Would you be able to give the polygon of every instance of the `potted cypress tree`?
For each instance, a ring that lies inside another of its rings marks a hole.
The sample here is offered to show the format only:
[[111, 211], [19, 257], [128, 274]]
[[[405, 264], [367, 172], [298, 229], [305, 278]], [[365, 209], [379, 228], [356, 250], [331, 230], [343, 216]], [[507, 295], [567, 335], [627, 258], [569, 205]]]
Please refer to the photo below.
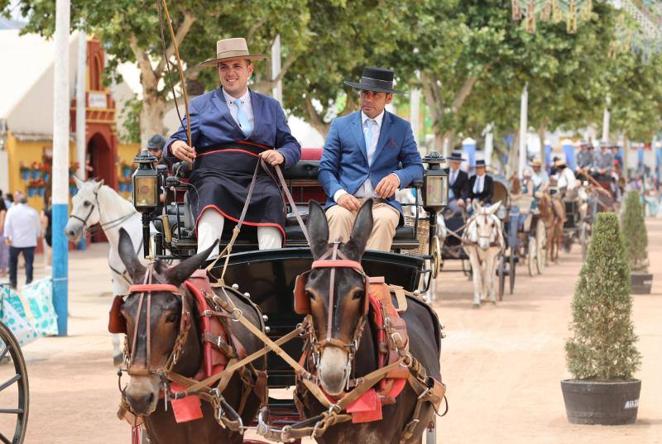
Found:
[[653, 275], [648, 272], [647, 239], [647, 234], [644, 215], [644, 210], [638, 191], [631, 191], [626, 195], [624, 211], [621, 222], [626, 254], [631, 272], [631, 292], [634, 294], [650, 294], [652, 285]]
[[632, 299], [630, 292], [629, 270], [617, 216], [612, 213], [600, 213], [597, 218], [587, 259], [582, 268], [572, 304], [573, 317], [571, 325], [573, 336], [566, 343], [566, 355], [568, 368], [574, 379], [563, 380], [561, 384], [568, 418], [571, 423], [582, 424], [600, 424], [611, 425], [635, 423], [638, 408], [641, 381], [632, 378], [640, 363], [641, 357], [635, 346], [637, 338], [634, 333], [631, 317]]

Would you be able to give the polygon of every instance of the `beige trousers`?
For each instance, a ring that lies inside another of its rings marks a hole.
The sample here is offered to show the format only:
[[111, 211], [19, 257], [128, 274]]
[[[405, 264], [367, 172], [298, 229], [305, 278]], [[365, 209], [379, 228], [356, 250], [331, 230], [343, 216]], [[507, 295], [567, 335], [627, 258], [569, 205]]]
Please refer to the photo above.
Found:
[[[400, 217], [399, 213], [396, 209], [385, 203], [375, 203], [373, 206], [373, 228], [367, 244], [367, 249], [386, 251], [390, 251], [393, 240]], [[326, 214], [329, 225], [329, 242], [339, 240], [346, 243], [349, 238], [358, 211], [351, 211], [339, 205], [334, 205], [326, 211]]]

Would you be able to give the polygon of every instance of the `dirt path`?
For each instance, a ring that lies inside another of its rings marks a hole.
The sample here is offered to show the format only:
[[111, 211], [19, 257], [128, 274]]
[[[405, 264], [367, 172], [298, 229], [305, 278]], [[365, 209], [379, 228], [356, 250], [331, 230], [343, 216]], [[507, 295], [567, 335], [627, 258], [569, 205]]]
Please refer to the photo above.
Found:
[[[559, 380], [566, 377], [563, 347], [570, 318], [570, 301], [581, 262], [577, 253], [561, 256], [561, 264], [550, 267], [542, 277], [528, 278], [521, 267], [515, 294], [496, 307], [485, 306], [479, 310], [471, 310], [471, 283], [458, 274], [443, 274], [439, 281], [440, 293], [436, 304], [448, 336], [443, 345], [443, 374], [449, 389], [450, 413], [438, 422], [439, 443], [619, 443], [627, 441], [642, 443], [662, 443], [662, 348], [659, 343], [662, 337], [662, 251], [662, 220], [648, 220], [651, 268], [656, 274], [652, 296], [636, 296], [634, 306], [636, 330], [640, 337], [639, 347], [644, 356], [642, 368], [638, 374], [643, 382], [638, 424], [628, 427], [570, 426], [566, 420]], [[100, 444], [129, 442], [129, 427], [115, 418], [118, 401], [117, 380], [110, 358], [111, 340], [105, 330], [110, 299], [109, 273], [105, 264], [105, 245], [94, 245], [89, 251], [70, 254], [70, 336], [65, 338], [42, 338], [23, 350], [28, 361], [31, 392], [31, 411], [27, 443]]]

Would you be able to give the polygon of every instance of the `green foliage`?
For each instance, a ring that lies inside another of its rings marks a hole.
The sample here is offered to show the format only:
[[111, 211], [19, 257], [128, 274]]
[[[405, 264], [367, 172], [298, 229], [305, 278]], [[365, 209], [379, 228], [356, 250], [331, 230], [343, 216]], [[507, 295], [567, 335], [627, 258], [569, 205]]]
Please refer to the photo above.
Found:
[[120, 139], [122, 143], [140, 143], [140, 116], [142, 109], [142, 101], [134, 97], [134, 98], [126, 102], [124, 108], [120, 111], [123, 122], [122, 128], [120, 130]]
[[632, 299], [630, 295], [630, 272], [625, 256], [625, 251], [617, 217], [614, 213], [602, 213], [598, 215], [586, 262], [582, 268], [572, 304], [573, 318], [571, 325], [573, 336], [566, 343], [566, 357], [569, 370], [576, 379], [611, 380], [629, 380], [640, 365], [641, 357], [635, 346], [636, 340], [631, 319]]
[[625, 245], [625, 251], [631, 271], [636, 272], [646, 272], [648, 265], [647, 245], [648, 241], [644, 215], [644, 210], [639, 193], [636, 191], [630, 191], [627, 195], [625, 201], [625, 207], [621, 222], [622, 229]]

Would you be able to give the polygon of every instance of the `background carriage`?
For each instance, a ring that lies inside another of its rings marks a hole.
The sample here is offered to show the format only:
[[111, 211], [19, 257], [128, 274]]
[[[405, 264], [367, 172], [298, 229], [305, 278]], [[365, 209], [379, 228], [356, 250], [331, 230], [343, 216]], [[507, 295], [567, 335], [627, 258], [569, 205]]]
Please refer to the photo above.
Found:
[[[270, 339], [275, 341], [296, 329], [304, 317], [295, 311], [293, 293], [297, 276], [311, 269], [313, 257], [304, 233], [293, 211], [294, 205], [304, 222], [308, 214], [308, 203], [311, 199], [323, 204], [326, 197], [317, 179], [321, 149], [303, 149], [301, 161], [283, 172], [285, 183], [293, 199], [287, 219], [286, 232], [286, 248], [275, 250], [258, 250], [256, 230], [243, 226], [228, 258], [223, 280], [256, 303], [264, 315], [265, 331]], [[361, 262], [367, 276], [389, 276], [389, 284], [401, 287], [406, 291], [429, 300], [438, 267], [431, 253], [436, 225], [435, 209], [445, 206], [447, 183], [442, 180], [447, 177], [438, 168], [441, 157], [431, 160], [432, 175], [441, 180], [434, 183], [439, 192], [423, 198], [430, 215], [427, 221], [421, 220], [418, 205], [413, 204], [414, 216], [412, 223], [398, 226], [391, 252], [366, 251]], [[144, 223], [153, 222], [156, 232], [151, 234], [147, 228], [143, 233], [150, 238], [144, 251], [154, 257], [168, 260], [188, 258], [196, 252], [195, 223], [187, 193], [196, 192], [186, 178], [187, 172], [183, 163], [174, 166], [175, 175], [169, 176], [162, 166], [156, 175], [149, 159], [138, 157], [140, 167], [134, 175], [148, 177], [155, 175], [169, 191], [169, 202], [161, 212], [143, 208]], [[260, 415], [260, 427], [272, 433], [300, 421], [294, 399], [269, 398], [267, 412]], [[296, 378], [293, 367], [275, 353], [268, 353], [268, 388], [280, 389], [294, 386]], [[298, 360], [304, 341], [298, 337], [285, 344], [283, 349], [291, 356]], [[226, 224], [221, 240], [221, 250], [226, 246], [232, 235], [233, 224]], [[223, 261], [210, 270], [210, 275], [219, 278]], [[435, 430], [431, 427], [427, 434], [427, 443], [435, 442]], [[413, 184], [418, 196], [424, 195], [422, 182]], [[435, 333], [441, 337], [441, 329]], [[425, 227], [431, 232], [422, 232]]]

